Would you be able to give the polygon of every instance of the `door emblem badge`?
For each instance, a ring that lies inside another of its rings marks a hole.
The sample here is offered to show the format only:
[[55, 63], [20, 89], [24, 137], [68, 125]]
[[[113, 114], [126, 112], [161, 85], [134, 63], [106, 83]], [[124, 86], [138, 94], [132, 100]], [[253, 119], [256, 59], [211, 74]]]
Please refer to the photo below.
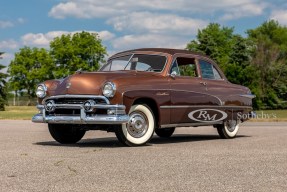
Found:
[[170, 94], [166, 92], [157, 92], [156, 95], [159, 96], [168, 96]]

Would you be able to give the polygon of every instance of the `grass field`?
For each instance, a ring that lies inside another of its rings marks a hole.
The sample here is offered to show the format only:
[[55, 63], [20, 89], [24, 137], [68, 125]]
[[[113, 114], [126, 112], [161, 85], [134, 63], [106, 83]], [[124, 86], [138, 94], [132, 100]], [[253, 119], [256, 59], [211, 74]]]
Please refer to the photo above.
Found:
[[259, 110], [261, 111], [256, 111], [256, 118], [251, 119], [250, 121], [254, 121], [267, 122], [272, 122], [283, 121], [287, 121], [287, 110]]
[[[38, 112], [35, 106], [6, 106], [6, 111], [0, 111], [0, 120], [2, 119], [21, 120], [31, 120], [32, 116]], [[250, 120], [251, 121], [273, 122], [282, 121], [287, 121], [287, 110], [264, 110], [262, 111], [256, 111], [257, 117]]]
[[6, 110], [4, 111], [0, 111], [0, 120], [3, 119], [20, 120], [31, 120], [32, 116], [36, 114], [38, 111], [35, 106], [5, 106]]

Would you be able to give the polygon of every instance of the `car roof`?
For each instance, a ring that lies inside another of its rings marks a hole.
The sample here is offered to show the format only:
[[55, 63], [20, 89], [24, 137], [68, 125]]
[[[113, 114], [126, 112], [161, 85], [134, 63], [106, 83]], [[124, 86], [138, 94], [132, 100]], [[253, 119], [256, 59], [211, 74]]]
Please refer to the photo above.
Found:
[[178, 49], [162, 48], [140, 48], [138, 49], [134, 49], [121, 52], [117, 53], [116, 55], [127, 53], [143, 52], [147, 51], [145, 52], [157, 52], [166, 53], [171, 55], [180, 54], [178, 53], [185, 54], [190, 54], [203, 56], [207, 57], [209, 57], [201, 53], [187, 50], [182, 49]]

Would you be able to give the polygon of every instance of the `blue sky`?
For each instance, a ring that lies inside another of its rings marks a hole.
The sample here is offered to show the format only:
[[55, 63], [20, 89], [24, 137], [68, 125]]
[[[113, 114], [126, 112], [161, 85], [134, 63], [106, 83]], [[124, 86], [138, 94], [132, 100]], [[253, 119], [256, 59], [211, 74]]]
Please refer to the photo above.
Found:
[[211, 22], [216, 22], [229, 27], [234, 27], [236, 33], [244, 35], [246, 30], [257, 27], [265, 21], [273, 18], [283, 25], [287, 25], [287, 0], [276, 0], [272, 1], [262, 0], [215, 0], [211, 1], [195, 0], [143, 0], [139, 1], [129, 0], [116, 1], [112, 0], [29, 0], [22, 1], [16, 0], [1, 1], [0, 12], [0, 51], [6, 52], [3, 58], [0, 62], [5, 65], [8, 65], [16, 52], [23, 46], [38, 47], [48, 48], [50, 41], [54, 38], [63, 34], [72, 33], [83, 31], [97, 32], [103, 41], [103, 45], [107, 47], [108, 52], [110, 55], [116, 52], [134, 48], [151, 47], [185, 48], [186, 44], [196, 36], [198, 30], [205, 27]]

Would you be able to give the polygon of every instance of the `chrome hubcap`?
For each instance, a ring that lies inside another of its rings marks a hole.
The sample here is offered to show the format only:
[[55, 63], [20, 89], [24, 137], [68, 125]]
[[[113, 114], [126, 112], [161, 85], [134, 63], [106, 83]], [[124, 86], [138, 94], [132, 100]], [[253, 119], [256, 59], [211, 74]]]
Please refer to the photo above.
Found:
[[229, 132], [233, 132], [235, 129], [237, 125], [237, 122], [235, 120], [231, 120], [226, 122], [226, 126]]
[[142, 137], [147, 132], [148, 128], [148, 121], [146, 117], [143, 113], [139, 112], [134, 112], [130, 114], [130, 118], [127, 124], [127, 130], [129, 134], [133, 137], [138, 138]]

